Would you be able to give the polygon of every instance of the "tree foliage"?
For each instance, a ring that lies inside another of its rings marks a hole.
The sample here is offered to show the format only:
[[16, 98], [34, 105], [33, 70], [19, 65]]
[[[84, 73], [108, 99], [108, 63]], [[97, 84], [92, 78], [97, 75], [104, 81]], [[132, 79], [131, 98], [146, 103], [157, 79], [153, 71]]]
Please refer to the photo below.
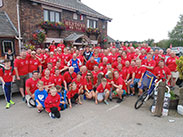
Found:
[[170, 43], [171, 42], [173, 46], [183, 46], [183, 15], [180, 15], [179, 20], [176, 25], [171, 32], [170, 31], [168, 35], [170, 39]]

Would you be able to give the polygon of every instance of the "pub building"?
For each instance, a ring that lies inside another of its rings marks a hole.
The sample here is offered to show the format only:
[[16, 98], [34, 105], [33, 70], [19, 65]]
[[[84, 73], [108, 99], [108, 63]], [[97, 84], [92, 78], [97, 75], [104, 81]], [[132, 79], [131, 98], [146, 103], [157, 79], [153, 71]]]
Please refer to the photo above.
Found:
[[99, 13], [86, 5], [80, 0], [0, 0], [0, 57], [4, 56], [8, 49], [12, 49], [13, 52], [17, 54], [21, 48], [24, 44], [29, 42], [33, 39], [34, 33], [39, 31], [43, 29], [46, 36], [46, 38], [41, 46], [46, 47], [54, 40], [58, 44], [62, 39], [68, 45], [72, 45], [78, 46], [90, 44], [97, 44], [100, 37], [103, 36], [107, 36], [107, 25], [112, 19], [105, 16]]

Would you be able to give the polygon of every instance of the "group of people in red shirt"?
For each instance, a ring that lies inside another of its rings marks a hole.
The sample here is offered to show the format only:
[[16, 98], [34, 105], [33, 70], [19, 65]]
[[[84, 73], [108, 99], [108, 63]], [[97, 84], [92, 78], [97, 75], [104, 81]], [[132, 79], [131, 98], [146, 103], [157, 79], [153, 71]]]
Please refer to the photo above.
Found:
[[[62, 106], [62, 107], [57, 110], [63, 109], [63, 104], [64, 105], [68, 103], [68, 107], [72, 108], [73, 104], [82, 104], [81, 97], [85, 99], [94, 100], [96, 104], [104, 101], [105, 104], [109, 104], [108, 100], [112, 101], [112, 99], [117, 98], [117, 103], [122, 103], [124, 95], [135, 95], [135, 88], [138, 88], [138, 95], [142, 95], [143, 91], [142, 78], [146, 70], [154, 74], [159, 79], [166, 77], [166, 80], [173, 88], [179, 75], [176, 69], [176, 59], [179, 59], [171, 49], [167, 49], [166, 54], [161, 50], [157, 50], [153, 51], [146, 43], [141, 44], [136, 48], [133, 47], [132, 43], [123, 43], [119, 46], [122, 48], [116, 48], [113, 42], [108, 49], [101, 49], [100, 46], [95, 46], [91, 48], [88, 46], [78, 49], [75, 47], [70, 48], [65, 46], [62, 41], [56, 46], [54, 40], [48, 49], [37, 49], [36, 51], [26, 50], [22, 50], [19, 56], [17, 56], [14, 62], [14, 71], [12, 74], [16, 76], [16, 79], [19, 89], [24, 101], [30, 98], [35, 99], [35, 91], [40, 88], [38, 82], [42, 82], [41, 87], [47, 91], [48, 95], [54, 91], [61, 92], [60, 98], [56, 98], [57, 101], [53, 98], [52, 102], [59, 104], [57, 107]], [[51, 109], [48, 105], [44, 106], [36, 99], [37, 108], [40, 113], [44, 107], [50, 113]], [[6, 82], [5, 73], [3, 76], [1, 69], [0, 74], [0, 78]], [[66, 91], [66, 96], [67, 100], [63, 101], [64, 97], [64, 91]], [[57, 103], [59, 99], [61, 103], [62, 104]]]

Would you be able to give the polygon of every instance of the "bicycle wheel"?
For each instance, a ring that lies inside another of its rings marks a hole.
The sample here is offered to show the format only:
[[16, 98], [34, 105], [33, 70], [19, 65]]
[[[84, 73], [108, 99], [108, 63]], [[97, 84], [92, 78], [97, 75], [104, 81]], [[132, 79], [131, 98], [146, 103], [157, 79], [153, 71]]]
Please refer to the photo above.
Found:
[[134, 107], [136, 108], [134, 109], [138, 109], [143, 105], [144, 101], [148, 94], [148, 91], [147, 91], [143, 92], [143, 93], [138, 99], [136, 102]]

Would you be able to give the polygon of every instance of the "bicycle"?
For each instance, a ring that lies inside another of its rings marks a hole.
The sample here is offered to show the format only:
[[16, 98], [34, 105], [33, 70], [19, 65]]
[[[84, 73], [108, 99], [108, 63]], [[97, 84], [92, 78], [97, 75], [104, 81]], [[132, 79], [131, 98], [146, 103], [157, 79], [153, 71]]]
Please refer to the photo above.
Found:
[[[156, 91], [158, 87], [160, 82], [162, 82], [164, 78], [160, 79], [162, 80], [157, 81], [159, 80], [150, 72], [146, 71], [143, 76], [142, 84], [146, 87], [148, 87], [148, 90], [145, 90], [142, 95], [138, 98], [134, 106], [136, 110], [137, 109], [138, 109], [148, 100], [149, 100], [152, 95], [153, 97], [154, 91]], [[166, 87], [168, 90], [169, 93], [170, 91], [170, 89], [167, 85]], [[165, 78], [166, 80], [166, 76], [165, 74]]]

